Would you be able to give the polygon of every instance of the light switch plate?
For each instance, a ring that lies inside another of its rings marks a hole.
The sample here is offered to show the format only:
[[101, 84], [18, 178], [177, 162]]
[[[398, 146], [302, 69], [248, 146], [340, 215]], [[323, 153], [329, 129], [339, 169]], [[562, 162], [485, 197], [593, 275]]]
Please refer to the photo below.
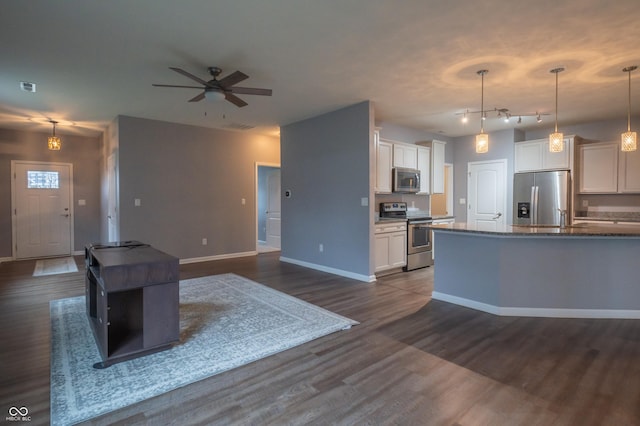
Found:
[[138, 207], [141, 206], [141, 199], [137, 198], [135, 199], [134, 200], [134, 206]]

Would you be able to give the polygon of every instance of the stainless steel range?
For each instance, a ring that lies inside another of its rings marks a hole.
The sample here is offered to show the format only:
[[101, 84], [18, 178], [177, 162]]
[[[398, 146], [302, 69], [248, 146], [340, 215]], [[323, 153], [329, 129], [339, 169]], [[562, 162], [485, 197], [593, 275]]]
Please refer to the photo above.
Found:
[[408, 271], [433, 265], [431, 234], [430, 229], [427, 227], [432, 223], [432, 219], [428, 212], [419, 210], [408, 210], [406, 202], [386, 202], [380, 204], [380, 217], [388, 218], [407, 219], [407, 265], [403, 270]]

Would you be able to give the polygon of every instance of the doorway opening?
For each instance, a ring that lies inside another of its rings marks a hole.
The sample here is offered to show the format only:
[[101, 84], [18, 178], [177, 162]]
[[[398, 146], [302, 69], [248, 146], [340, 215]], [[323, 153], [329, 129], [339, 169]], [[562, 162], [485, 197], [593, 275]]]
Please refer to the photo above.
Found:
[[445, 163], [444, 170], [444, 193], [440, 194], [431, 194], [431, 216], [453, 216], [453, 165], [449, 163]]
[[263, 252], [278, 251], [281, 249], [281, 189], [280, 168], [280, 164], [260, 163], [256, 163], [256, 232], [257, 238], [256, 249], [259, 253]]

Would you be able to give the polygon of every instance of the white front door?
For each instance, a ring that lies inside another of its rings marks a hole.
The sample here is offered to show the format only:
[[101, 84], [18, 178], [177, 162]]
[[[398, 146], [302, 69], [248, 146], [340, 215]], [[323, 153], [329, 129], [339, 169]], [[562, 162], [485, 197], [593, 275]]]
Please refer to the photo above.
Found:
[[72, 164], [12, 161], [12, 167], [14, 172], [13, 187], [13, 200], [14, 255], [16, 259], [40, 257], [65, 256], [71, 255], [72, 219], [72, 207], [71, 202], [72, 186]]
[[266, 224], [266, 241], [268, 247], [281, 248], [281, 202], [280, 198], [281, 192], [281, 180], [280, 169], [276, 169], [267, 174], [267, 201]]
[[475, 226], [480, 230], [497, 230], [505, 224], [507, 206], [506, 191], [507, 185], [506, 160], [493, 160], [495, 161], [472, 162], [468, 164], [468, 188], [467, 192], [468, 206], [467, 222]]

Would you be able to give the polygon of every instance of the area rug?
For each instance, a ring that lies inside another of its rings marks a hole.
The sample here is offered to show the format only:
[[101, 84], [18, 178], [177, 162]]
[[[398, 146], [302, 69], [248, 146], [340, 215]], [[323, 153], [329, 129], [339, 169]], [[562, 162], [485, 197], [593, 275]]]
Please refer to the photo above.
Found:
[[63, 258], [43, 259], [37, 261], [34, 269], [33, 276], [41, 276], [58, 274], [71, 273], [78, 271], [75, 261], [72, 257], [65, 257]]
[[51, 425], [67, 425], [77, 423], [144, 400], [197, 381], [285, 350], [337, 331], [347, 329], [359, 323], [234, 274], [224, 274], [180, 281], [180, 342], [169, 350], [116, 364], [104, 369], [94, 369], [92, 365], [101, 360], [85, 311], [85, 297], [78, 297], [50, 301], [52, 350], [51, 357]]

